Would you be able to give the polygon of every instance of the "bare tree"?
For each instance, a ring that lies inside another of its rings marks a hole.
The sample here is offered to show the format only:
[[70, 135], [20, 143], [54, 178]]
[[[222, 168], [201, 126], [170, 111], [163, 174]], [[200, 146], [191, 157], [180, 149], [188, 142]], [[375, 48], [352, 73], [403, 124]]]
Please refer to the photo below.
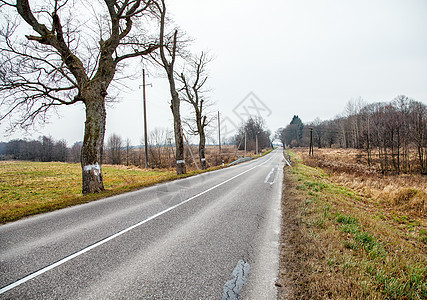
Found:
[[[398, 159], [401, 163], [403, 172], [406, 173], [408, 172], [410, 167], [409, 150], [411, 141], [410, 139], [411, 131], [410, 133], [411, 126], [410, 124], [411, 120], [410, 116], [411, 110], [410, 104], [414, 101], [403, 95], [398, 95], [393, 101], [393, 105], [397, 107], [398, 113], [398, 117], [400, 125], [399, 135], [399, 139], [401, 142], [402, 147], [402, 151], [398, 153]], [[401, 159], [399, 157], [400, 155]]]
[[70, 150], [70, 156], [69, 158], [71, 162], [76, 163], [81, 161], [80, 157], [81, 157], [82, 142], [77, 142], [75, 143], [74, 143]]
[[321, 118], [316, 118], [312, 123], [308, 125], [308, 127], [312, 127], [313, 129], [315, 143], [316, 143], [318, 148], [322, 148], [322, 144], [323, 136], [325, 135], [325, 131], [323, 123], [320, 119]]
[[179, 95], [176, 88], [174, 68], [178, 52], [178, 30], [174, 29], [172, 36], [166, 36], [165, 32], [166, 18], [166, 8], [165, 1], [162, 0], [156, 3], [160, 16], [160, 64], [166, 72], [169, 83], [171, 98], [171, 109], [173, 114], [174, 122], [175, 145], [176, 151], [176, 170], [178, 175], [186, 173], [186, 169], [184, 155], [184, 147], [183, 132], [181, 120]]
[[107, 149], [108, 153], [109, 163], [116, 165], [118, 165], [122, 163], [122, 150], [123, 142], [121, 137], [116, 134], [112, 134], [108, 139], [107, 144]]
[[286, 148], [286, 141], [287, 143], [286, 137], [286, 133], [285, 128], [279, 128], [275, 133], [275, 139], [279, 139], [280, 140], [282, 144], [284, 149]]
[[[243, 150], [245, 147], [245, 140], [246, 138], [247, 151], [258, 151], [259, 152], [263, 149], [271, 147], [271, 142], [269, 137], [271, 133], [266, 127], [264, 118], [258, 117], [251, 117], [245, 122], [244, 122], [238, 130], [238, 134], [236, 136], [236, 144], [239, 150]], [[258, 143], [258, 149], [255, 147]]]
[[44, 136], [42, 138], [41, 136], [42, 150], [41, 161], [44, 162], [49, 162], [53, 160], [54, 142], [53, 138], [52, 137]]
[[345, 128], [347, 136], [347, 147], [360, 148], [360, 145], [357, 143], [361, 140], [360, 137], [360, 109], [364, 106], [362, 98], [357, 99], [348, 101], [346, 108], [346, 126]]
[[167, 129], [163, 128], [155, 128], [154, 130], [150, 131], [149, 138], [149, 146], [150, 144], [149, 150], [150, 156], [149, 154], [150, 161], [149, 163], [151, 167], [160, 168], [165, 167], [163, 157], [163, 156], [167, 157], [162, 153], [167, 151], [166, 145], [166, 141]]
[[[384, 174], [393, 173], [397, 174], [414, 172], [427, 173], [427, 105], [409, 98], [403, 95], [399, 95], [389, 103], [379, 103], [365, 104], [361, 101], [350, 101], [346, 107], [346, 116], [341, 116], [329, 121], [321, 122], [314, 121], [311, 125], [314, 130], [315, 138], [319, 144], [331, 147], [335, 145], [348, 148], [365, 149], [368, 164], [379, 169]], [[292, 125], [278, 131], [277, 137], [283, 132], [283, 137], [288, 143], [296, 134]], [[316, 122], [324, 131], [320, 137], [316, 132]], [[304, 145], [308, 146], [307, 139], [304, 139]]]
[[131, 141], [129, 138], [127, 138], [125, 143], [126, 151], [126, 165], [129, 166], [130, 158], [130, 153], [132, 148]]
[[427, 174], [427, 106], [419, 102], [413, 101], [410, 104], [412, 108], [411, 116], [413, 129], [412, 132], [416, 147], [420, 170], [422, 174]]
[[206, 136], [205, 129], [212, 119], [208, 115], [207, 108], [209, 104], [207, 97], [205, 95], [207, 91], [205, 84], [208, 78], [207, 69], [207, 65], [211, 60], [207, 54], [203, 52], [201, 52], [200, 56], [193, 56], [189, 59], [190, 63], [186, 74], [183, 71], [180, 75], [180, 79], [183, 85], [181, 96], [182, 100], [188, 103], [192, 106], [194, 113], [194, 117], [190, 119], [190, 122], [186, 122], [190, 130], [190, 134], [195, 135], [199, 135], [199, 156], [201, 168], [203, 171], [207, 168], [205, 154]]
[[67, 160], [69, 151], [68, 149], [66, 140], [63, 139], [58, 141], [54, 144], [54, 148], [53, 159], [55, 161], [59, 161], [64, 162]]
[[[107, 95], [107, 90], [126, 59], [147, 55], [159, 48], [158, 41], [148, 36], [150, 22], [154, 20], [153, 16], [154, 0], [117, 1], [112, 0], [96, 1], [91, 3], [63, 0], [39, 1], [31, 7], [28, 0], [0, 0], [0, 6], [2, 10], [2, 26], [0, 30], [0, 81], [1, 105], [6, 111], [0, 117], [0, 121], [13, 114], [21, 116], [14, 123], [19, 126], [24, 127], [44, 120], [46, 113], [57, 106], [83, 103], [86, 111], [85, 130], [81, 156], [82, 176], [82, 190], [83, 194], [99, 192], [104, 189], [101, 168], [105, 130], [106, 114], [105, 104]], [[33, 31], [25, 36], [27, 40], [19, 39], [22, 31]], [[23, 28], [18, 30], [19, 18], [25, 22]], [[92, 15], [82, 14], [81, 10], [92, 11]]]

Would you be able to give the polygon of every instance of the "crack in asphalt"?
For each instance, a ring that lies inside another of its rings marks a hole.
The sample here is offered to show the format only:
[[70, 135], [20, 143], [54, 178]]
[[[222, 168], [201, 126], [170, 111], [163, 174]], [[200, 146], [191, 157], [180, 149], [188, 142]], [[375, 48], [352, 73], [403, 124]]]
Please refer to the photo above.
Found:
[[226, 282], [223, 289], [223, 293], [222, 300], [235, 300], [239, 299], [239, 295], [240, 291], [243, 286], [247, 281], [247, 275], [251, 265], [243, 260], [239, 260], [235, 268], [232, 273], [234, 278]]

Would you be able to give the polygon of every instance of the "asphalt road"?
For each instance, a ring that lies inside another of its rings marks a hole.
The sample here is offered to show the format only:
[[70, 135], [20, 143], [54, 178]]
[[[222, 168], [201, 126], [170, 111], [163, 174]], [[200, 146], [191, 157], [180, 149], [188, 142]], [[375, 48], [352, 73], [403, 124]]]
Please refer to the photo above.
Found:
[[270, 154], [258, 159], [228, 168], [147, 188], [137, 191], [37, 216], [0, 226], [0, 299], [276, 299], [277, 292], [274, 285], [278, 274], [280, 218], [280, 206], [283, 160], [282, 151], [276, 150]]

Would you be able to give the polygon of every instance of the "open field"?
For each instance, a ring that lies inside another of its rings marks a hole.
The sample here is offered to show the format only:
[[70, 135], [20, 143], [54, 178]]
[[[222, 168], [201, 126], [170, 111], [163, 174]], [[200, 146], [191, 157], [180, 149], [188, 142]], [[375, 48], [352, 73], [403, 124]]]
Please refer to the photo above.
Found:
[[[81, 168], [80, 164], [56, 162], [33, 162], [11, 161], [0, 161], [0, 223], [4, 223], [35, 214], [50, 211], [69, 206], [84, 203], [102, 198], [170, 180], [191, 176], [205, 171], [197, 170], [194, 165], [188, 165], [188, 174], [177, 176], [175, 169], [142, 169], [134, 166], [112, 165], [102, 165], [105, 192], [83, 196], [81, 192]], [[222, 167], [222, 157], [225, 163], [233, 161], [236, 154], [235, 148], [225, 147], [224, 153], [220, 156], [216, 148], [210, 147], [207, 152], [209, 153], [208, 160], [210, 167], [207, 172]], [[251, 152], [247, 155], [255, 156]], [[214, 159], [216, 154], [219, 158]], [[269, 153], [265, 150], [264, 154]]]
[[330, 176], [330, 180], [335, 183], [345, 186], [355, 191], [363, 197], [363, 199], [373, 205], [381, 207], [390, 213], [401, 214], [404, 219], [408, 217], [426, 219], [427, 215], [427, 176], [418, 174], [384, 175], [377, 170], [369, 167], [366, 163], [360, 160], [361, 150], [329, 149], [316, 149], [314, 156], [308, 157], [308, 149], [296, 149], [295, 152], [299, 154], [307, 165], [324, 169]]
[[286, 298], [286, 286], [290, 287], [294, 299], [427, 299], [427, 225], [424, 208], [419, 204], [425, 202], [426, 178], [421, 176], [381, 176], [374, 173], [369, 175], [369, 171], [362, 165], [357, 165], [352, 161], [355, 156], [343, 150], [322, 149], [321, 155], [310, 159], [305, 156], [309, 149], [298, 149], [290, 153], [294, 163], [292, 168], [285, 168], [285, 178], [283, 194], [283, 213], [280, 285], [283, 285], [281, 297]]
[[54, 163], [31, 162], [5, 161], [0, 163], [0, 223], [11, 221], [33, 214], [50, 211], [69, 206], [83, 203], [109, 196], [162, 182], [196, 174], [201, 171], [194, 171], [182, 176], [177, 176], [175, 170], [146, 170], [133, 167], [103, 165], [104, 186], [107, 190], [101, 193], [83, 196], [81, 192], [81, 164], [75, 164], [52, 162]]

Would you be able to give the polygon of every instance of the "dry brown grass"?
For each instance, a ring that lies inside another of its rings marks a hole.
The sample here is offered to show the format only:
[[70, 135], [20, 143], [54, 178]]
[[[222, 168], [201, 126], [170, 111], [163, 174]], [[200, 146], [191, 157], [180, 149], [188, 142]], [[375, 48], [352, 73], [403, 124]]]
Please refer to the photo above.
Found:
[[[236, 145], [221, 145], [221, 154], [218, 146], [207, 145], [205, 151], [205, 155], [207, 166], [208, 168], [213, 167], [220, 166], [224, 163], [226, 165], [234, 161], [240, 157], [244, 157], [244, 150], [236, 150]], [[149, 152], [149, 166], [162, 169], [172, 169], [176, 167], [175, 158], [173, 151], [167, 147], [159, 147], [161, 148], [150, 149], [155, 153]], [[130, 163], [140, 166], [144, 165], [145, 157], [144, 150], [142, 147], [137, 149], [132, 149], [130, 156]], [[185, 148], [185, 159], [187, 172], [197, 170], [187, 145]], [[200, 167], [198, 150], [198, 146], [192, 144], [191, 151], [198, 166]], [[247, 151], [246, 156], [255, 156], [254, 151]], [[268, 149], [264, 149], [262, 153], [268, 151]], [[126, 163], [123, 156], [123, 163]]]
[[[187, 162], [187, 174], [177, 176], [173, 168], [157, 168], [143, 169], [135, 166], [113, 165], [103, 164], [103, 171], [105, 191], [101, 193], [82, 196], [81, 191], [81, 164], [73, 164], [53, 162], [49, 163], [14, 161], [0, 161], [0, 224], [16, 220], [34, 214], [46, 212], [73, 205], [84, 203], [102, 198], [170, 180], [191, 176], [206, 171], [198, 170], [191, 162]], [[236, 159], [236, 150], [234, 146], [223, 146], [220, 155], [218, 147], [208, 146], [207, 153], [208, 171], [219, 169], [224, 164], [230, 163]], [[162, 161], [168, 161], [167, 152]], [[133, 151], [140, 151], [140, 149], [133, 149]], [[239, 156], [243, 151], [237, 153]]]
[[336, 183], [350, 188], [360, 194], [367, 200], [390, 210], [410, 215], [412, 217], [424, 219], [427, 217], [427, 176], [414, 174], [390, 175], [383, 175], [376, 170], [367, 166], [360, 158], [362, 151], [358, 150], [336, 149], [316, 149], [314, 157], [307, 157], [308, 149], [295, 149], [295, 152], [302, 156], [305, 164], [325, 169], [330, 174], [330, 180]]
[[[8, 161], [0, 163], [0, 224], [16, 220], [31, 215], [54, 210], [95, 200], [167, 181], [199, 174], [204, 171], [194, 171], [178, 176], [174, 170], [158, 169], [141, 169], [133, 166], [103, 165], [104, 185], [106, 190], [100, 193], [87, 195], [81, 195], [81, 164], [73, 164], [53, 162], [34, 162]], [[220, 167], [213, 167], [208, 170], [218, 169]]]
[[[427, 242], [425, 218], [412, 210], [408, 211], [401, 207], [401, 202], [407, 202], [416, 197], [417, 192], [403, 188], [386, 204], [360, 194], [357, 190], [352, 188], [348, 176], [360, 172], [363, 167], [346, 167], [347, 172], [330, 171], [326, 172], [319, 168], [305, 165], [302, 160], [294, 156], [294, 167], [285, 169], [285, 178], [283, 196], [283, 208], [280, 285], [281, 299], [427, 299], [427, 259], [426, 246]], [[350, 163], [351, 158], [344, 159], [344, 153], [342, 159], [343, 164]], [[332, 162], [342, 168], [340, 160], [336, 159]], [[359, 171], [351, 173], [350, 169]], [[309, 163], [314, 165], [314, 159]], [[340, 174], [342, 179], [336, 179]]]

